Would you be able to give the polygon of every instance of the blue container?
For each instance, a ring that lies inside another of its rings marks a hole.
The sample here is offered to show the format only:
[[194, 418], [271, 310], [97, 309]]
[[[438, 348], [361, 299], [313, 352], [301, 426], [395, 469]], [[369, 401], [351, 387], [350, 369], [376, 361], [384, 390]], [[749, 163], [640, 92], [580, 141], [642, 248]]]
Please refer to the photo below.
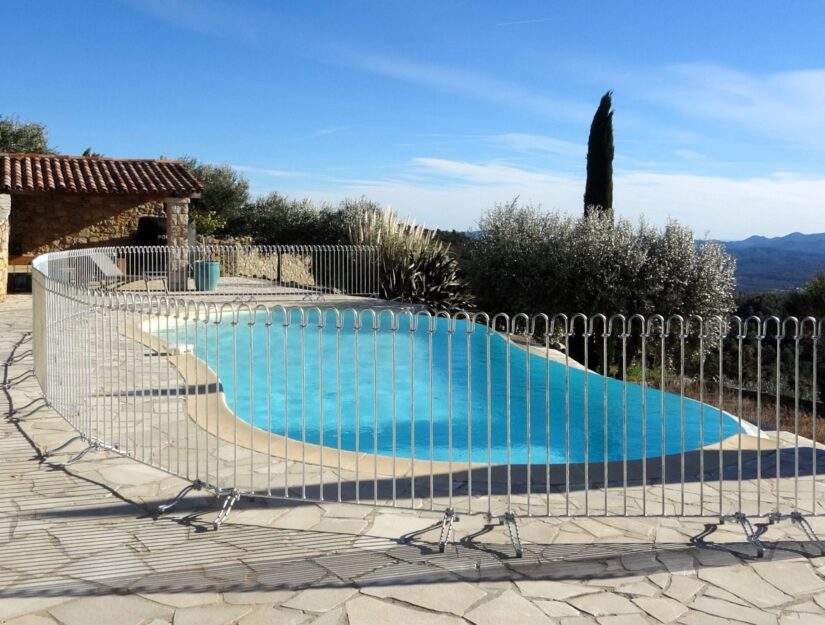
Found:
[[216, 291], [220, 274], [220, 265], [218, 261], [194, 261], [194, 276], [195, 288], [199, 291]]

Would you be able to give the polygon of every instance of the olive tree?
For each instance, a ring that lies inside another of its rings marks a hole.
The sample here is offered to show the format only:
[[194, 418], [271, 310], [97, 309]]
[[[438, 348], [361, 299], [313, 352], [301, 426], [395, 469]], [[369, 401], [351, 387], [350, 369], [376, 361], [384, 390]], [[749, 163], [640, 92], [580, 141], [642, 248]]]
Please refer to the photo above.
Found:
[[274, 192], [246, 203], [242, 210], [228, 222], [226, 229], [230, 234], [250, 236], [259, 244], [311, 244], [315, 245], [346, 244], [350, 243], [350, 233], [363, 215], [380, 210], [378, 205], [364, 198], [356, 199], [346, 199], [335, 205], [324, 204], [318, 205], [307, 199], [296, 199]]
[[190, 219], [195, 223], [199, 234], [212, 234], [223, 230], [230, 221], [237, 218], [249, 200], [249, 184], [247, 179], [229, 165], [216, 165], [201, 162], [192, 157], [183, 156], [180, 160], [204, 186], [201, 196], [192, 200], [190, 208]]
[[548, 212], [529, 206], [521, 206], [515, 201], [498, 205], [482, 217], [477, 238], [470, 247], [464, 267], [480, 308], [493, 312], [635, 314], [697, 314], [708, 316], [728, 313], [734, 305], [734, 260], [719, 246], [710, 242], [697, 243], [690, 229], [672, 220], [661, 230], [641, 221], [636, 226], [626, 220], [614, 221], [609, 214], [594, 212], [580, 219]]
[[49, 146], [47, 129], [43, 124], [31, 122], [22, 122], [17, 116], [0, 116], [0, 152], [15, 153], [27, 153], [50, 154], [55, 151]]

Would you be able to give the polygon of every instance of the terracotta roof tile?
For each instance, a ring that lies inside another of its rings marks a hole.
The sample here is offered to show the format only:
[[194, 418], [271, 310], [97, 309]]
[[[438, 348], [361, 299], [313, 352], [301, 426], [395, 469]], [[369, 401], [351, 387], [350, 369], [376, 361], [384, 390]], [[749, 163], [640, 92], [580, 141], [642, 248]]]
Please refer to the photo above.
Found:
[[95, 157], [76, 157], [57, 155], [20, 154], [0, 154], [0, 192], [55, 192], [101, 194], [146, 194], [170, 197], [188, 197], [201, 192], [203, 187], [181, 162], [160, 160], [122, 159]]

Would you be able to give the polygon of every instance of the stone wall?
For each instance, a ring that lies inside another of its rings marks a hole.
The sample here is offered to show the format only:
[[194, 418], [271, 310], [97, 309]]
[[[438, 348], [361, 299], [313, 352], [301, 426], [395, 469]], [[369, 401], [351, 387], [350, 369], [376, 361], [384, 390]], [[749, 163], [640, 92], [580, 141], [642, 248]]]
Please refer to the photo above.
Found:
[[7, 194], [0, 194], [0, 302], [4, 300], [7, 294], [8, 272], [8, 250], [10, 227], [10, 222], [9, 218], [11, 206], [11, 196]]
[[81, 247], [130, 244], [137, 227], [138, 218], [143, 215], [161, 216], [165, 215], [162, 198], [143, 196], [122, 197], [109, 195], [53, 194], [15, 195], [12, 199], [9, 250], [12, 255], [37, 255], [48, 252]]
[[[293, 254], [284, 253], [279, 256], [271, 250], [263, 250], [252, 247], [238, 247], [234, 252], [224, 255], [227, 264], [234, 264], [234, 267], [228, 267], [233, 275], [265, 279], [275, 281], [280, 277], [281, 284], [298, 287], [312, 287], [317, 285], [313, 273], [314, 269], [311, 255]], [[281, 264], [280, 271], [278, 266], [279, 260]]]
[[187, 283], [188, 257], [188, 251], [180, 249], [188, 245], [188, 215], [189, 199], [167, 198], [164, 203], [167, 220], [166, 225], [167, 245], [177, 248], [172, 250], [167, 269], [167, 287], [173, 291], [186, 290]]

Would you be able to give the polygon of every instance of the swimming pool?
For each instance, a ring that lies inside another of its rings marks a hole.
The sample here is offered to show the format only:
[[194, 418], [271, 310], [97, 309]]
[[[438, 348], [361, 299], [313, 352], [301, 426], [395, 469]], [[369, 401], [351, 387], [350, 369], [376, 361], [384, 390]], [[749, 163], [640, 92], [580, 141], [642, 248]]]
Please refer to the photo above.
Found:
[[[336, 447], [348, 450], [426, 460], [504, 464], [601, 462], [607, 460], [651, 458], [673, 453], [713, 444], [741, 430], [737, 419], [713, 406], [641, 386], [573, 368], [517, 346], [499, 334], [487, 334], [486, 328], [456, 319], [450, 341], [449, 320], [439, 317], [431, 333], [424, 318], [412, 332], [408, 315], [399, 316], [395, 332], [389, 315], [379, 316], [379, 329], [374, 331], [371, 315], [365, 316], [361, 330], [355, 328], [355, 313], [343, 312], [337, 329], [333, 311], [306, 310], [303, 325], [299, 309], [289, 311], [289, 322], [285, 327], [283, 310], [272, 311], [268, 326], [266, 312], [241, 313], [236, 326], [225, 318], [220, 324], [191, 321], [157, 332], [165, 341], [194, 344], [195, 353], [219, 375], [229, 408], [240, 418], [256, 427], [299, 440]], [[319, 329], [320, 314], [326, 315], [326, 323]]]

